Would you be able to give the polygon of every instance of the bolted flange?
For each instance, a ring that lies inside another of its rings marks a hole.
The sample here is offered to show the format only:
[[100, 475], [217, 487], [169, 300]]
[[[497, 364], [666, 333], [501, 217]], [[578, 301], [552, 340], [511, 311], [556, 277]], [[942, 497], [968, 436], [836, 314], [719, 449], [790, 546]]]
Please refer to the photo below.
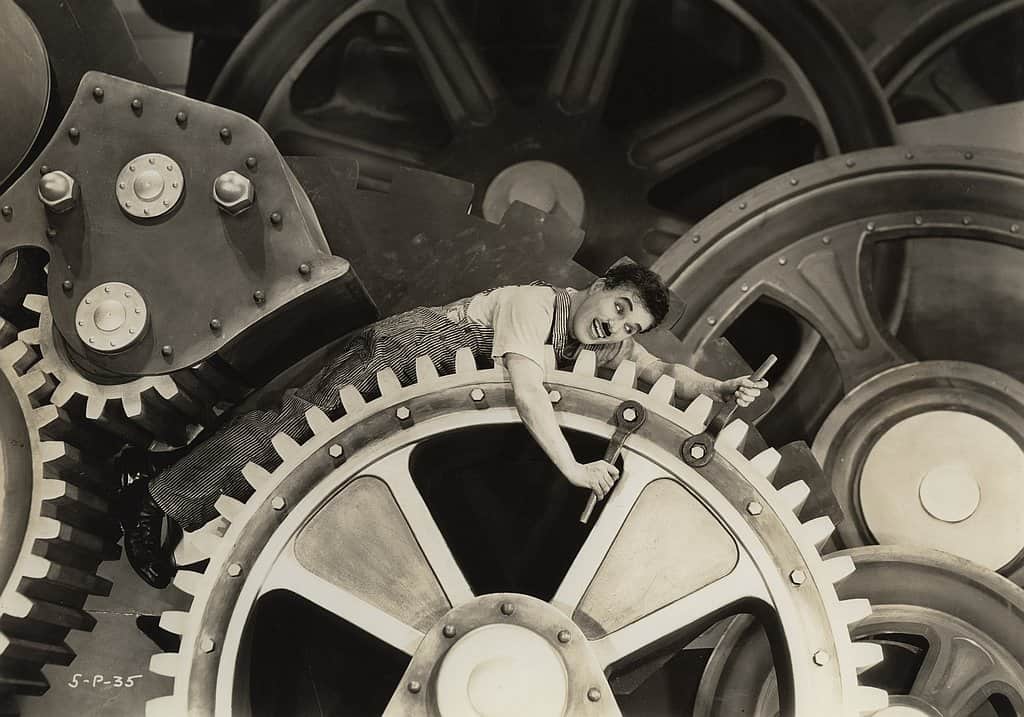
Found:
[[160, 217], [172, 211], [180, 201], [184, 192], [184, 178], [181, 169], [176, 161], [166, 155], [158, 153], [147, 153], [136, 157], [125, 165], [117, 176], [115, 192], [119, 206], [124, 213], [134, 218], [147, 220]]
[[99, 353], [114, 353], [122, 351], [137, 343], [144, 335], [148, 324], [148, 310], [145, 300], [133, 286], [119, 282], [108, 282], [94, 287], [81, 299], [76, 312], [76, 329], [79, 337], [88, 348]]
[[237, 215], [251, 207], [255, 199], [255, 189], [250, 180], [238, 172], [231, 170], [220, 175], [215, 179], [213, 187], [213, 197], [215, 201], [222, 210], [231, 215]]
[[76, 181], [68, 174], [59, 170], [47, 172], [40, 177], [38, 188], [38, 196], [49, 212], [60, 214], [73, 209], [77, 203], [79, 191]]

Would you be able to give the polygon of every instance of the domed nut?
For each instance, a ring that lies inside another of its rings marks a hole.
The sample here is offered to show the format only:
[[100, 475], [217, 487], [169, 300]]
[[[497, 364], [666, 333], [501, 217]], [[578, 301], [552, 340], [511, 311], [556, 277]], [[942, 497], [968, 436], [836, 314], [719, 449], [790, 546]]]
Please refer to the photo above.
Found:
[[63, 213], [74, 208], [77, 204], [79, 189], [76, 181], [68, 174], [59, 170], [45, 172], [41, 177], [38, 186], [38, 196], [49, 212]]
[[213, 197], [220, 208], [229, 214], [236, 215], [251, 207], [255, 200], [255, 189], [251, 181], [243, 175], [232, 170], [222, 174], [216, 178], [213, 188]]

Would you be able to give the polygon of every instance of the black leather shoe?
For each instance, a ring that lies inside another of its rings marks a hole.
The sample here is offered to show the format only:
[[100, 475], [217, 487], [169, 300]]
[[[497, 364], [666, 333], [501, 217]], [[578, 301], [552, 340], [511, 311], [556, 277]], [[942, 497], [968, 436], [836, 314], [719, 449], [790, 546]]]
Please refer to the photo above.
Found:
[[148, 476], [138, 476], [123, 492], [124, 497], [122, 519], [125, 552], [131, 566], [144, 581], [155, 588], [164, 588], [168, 586], [176, 571], [170, 549], [162, 543], [161, 537], [165, 514], [153, 499], [148, 490], [149, 483]]

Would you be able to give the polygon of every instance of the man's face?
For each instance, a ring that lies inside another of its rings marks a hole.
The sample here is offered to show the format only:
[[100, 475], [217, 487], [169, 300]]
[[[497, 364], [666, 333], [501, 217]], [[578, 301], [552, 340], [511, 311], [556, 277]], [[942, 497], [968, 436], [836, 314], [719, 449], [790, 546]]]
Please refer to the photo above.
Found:
[[606, 289], [602, 280], [598, 280], [586, 292], [586, 296], [579, 305], [571, 324], [573, 335], [580, 342], [586, 344], [606, 344], [617, 343], [640, 332], [650, 329], [654, 324], [653, 317], [640, 300], [635, 290], [631, 286], [623, 285], [610, 289]]

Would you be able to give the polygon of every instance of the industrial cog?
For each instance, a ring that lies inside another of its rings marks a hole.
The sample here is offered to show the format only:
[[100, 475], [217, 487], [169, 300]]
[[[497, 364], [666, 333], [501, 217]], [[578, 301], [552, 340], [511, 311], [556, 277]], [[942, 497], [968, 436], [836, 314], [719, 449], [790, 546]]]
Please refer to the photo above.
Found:
[[[780, 453], [770, 447], [748, 459], [741, 451], [749, 426], [736, 420], [718, 434], [710, 464], [693, 469], [679, 457], [683, 440], [706, 429], [714, 402], [702, 396], [681, 411], [673, 405], [675, 381], [664, 376], [647, 392], [635, 389], [636, 366], [626, 361], [610, 380], [595, 376], [595, 355], [584, 350], [571, 371], [556, 370], [551, 353], [545, 383], [560, 423], [572, 440], [607, 444], [618, 412], [629, 400], [646, 418], [624, 441], [622, 478], [586, 528], [577, 527], [581, 547], [553, 583], [552, 595], [489, 588], [450, 532], [435, 494], [455, 474], [443, 466], [441, 484], [429, 482], [419, 470], [437, 455], [464, 457], [449, 441], [462, 438], [469, 452], [487, 442], [487, 431], [521, 431], [508, 376], [501, 368], [479, 370], [469, 349], [462, 349], [453, 374], [441, 376], [428, 356], [417, 360], [417, 382], [404, 388], [390, 369], [377, 374], [381, 397], [368, 402], [351, 386], [340, 391], [345, 414], [334, 420], [315, 407], [306, 414], [313, 436], [302, 444], [282, 433], [272, 439], [282, 463], [270, 469], [250, 463], [242, 473], [255, 492], [245, 503], [223, 495], [217, 504], [227, 530], [202, 530], [187, 536], [194, 550], [210, 557], [204, 572], [179, 572], [174, 584], [194, 597], [189, 610], [165, 612], [160, 625], [181, 636], [180, 651], [153, 656], [151, 671], [174, 679], [173, 693], [149, 702], [147, 717], [176, 717], [183, 714], [242, 715], [261, 712], [262, 683], [288, 681], [260, 667], [261, 619], [278, 598], [314, 611], [375, 645], [362, 653], [339, 652], [340, 665], [319, 657], [336, 683], [387, 654], [393, 670], [372, 669], [343, 696], [352, 702], [330, 704], [337, 714], [458, 715], [494, 701], [511, 714], [639, 714], [631, 705], [643, 676], [659, 669], [658, 656], [673, 652], [727, 615], [754, 611], [776, 626], [778, 669], [791, 677], [781, 699], [789, 714], [838, 716], [871, 713], [887, 706], [885, 692], [858, 684], [857, 672], [882, 660], [878, 645], [853, 645], [848, 628], [872, 614], [866, 599], [839, 600], [835, 586], [854, 570], [850, 558], [823, 559], [817, 549], [834, 530], [828, 517], [801, 523], [796, 516], [810, 489], [800, 480], [776, 490], [772, 478], [785, 472]], [[550, 483], [580, 501], [568, 506], [574, 526], [585, 496], [570, 493], [565, 480]], [[295, 646], [295, 628], [270, 621], [286, 643]], [[268, 709], [300, 710], [296, 697]], [[316, 628], [302, 639], [316, 641], [325, 631]], [[539, 550], [556, 553], [561, 546], [545, 543]], [[510, 681], [530, 689], [501, 690]]]
[[70, 422], [65, 412], [46, 401], [54, 386], [37, 367], [37, 353], [16, 338], [14, 328], [0, 319], [0, 475], [3, 479], [2, 508], [3, 539], [0, 554], [0, 698], [14, 694], [42, 694], [50, 687], [40, 668], [48, 664], [68, 665], [76, 655], [63, 641], [71, 629], [91, 631], [97, 621], [83, 607], [88, 595], [109, 596], [112, 583], [96, 574], [99, 563], [119, 557], [118, 525], [111, 518], [114, 508], [94, 455], [105, 439], [88, 428]]

